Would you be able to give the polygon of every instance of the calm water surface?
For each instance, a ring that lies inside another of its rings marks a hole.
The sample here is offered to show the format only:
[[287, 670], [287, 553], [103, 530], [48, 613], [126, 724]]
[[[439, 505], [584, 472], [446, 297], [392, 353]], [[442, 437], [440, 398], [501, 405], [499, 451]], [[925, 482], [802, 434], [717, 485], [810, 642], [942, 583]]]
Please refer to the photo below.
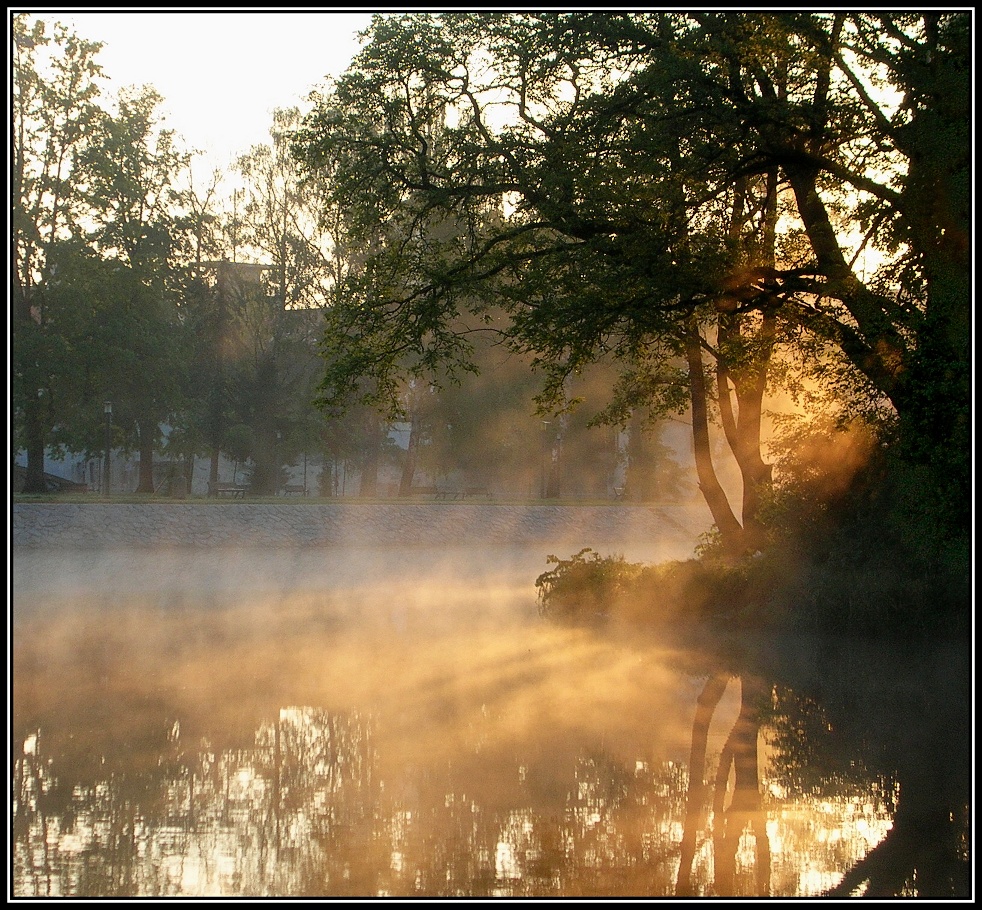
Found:
[[[533, 581], [548, 565], [538, 550], [460, 548], [437, 553], [406, 549], [306, 552], [281, 551], [15, 554], [13, 569], [13, 896], [54, 896], [502, 896], [819, 895], [872, 868], [857, 890], [875, 885], [877, 856], [889, 851], [901, 784], [880, 745], [893, 735], [873, 692], [858, 692], [861, 733], [837, 741], [821, 705], [768, 677], [739, 672], [732, 660], [662, 635], [555, 627], [538, 617]], [[967, 821], [957, 820], [944, 881], [968, 861]], [[934, 777], [951, 778], [937, 731], [927, 731], [936, 749]], [[960, 736], [959, 720], [941, 719], [943, 733]], [[952, 805], [968, 807], [968, 794], [959, 789]]]

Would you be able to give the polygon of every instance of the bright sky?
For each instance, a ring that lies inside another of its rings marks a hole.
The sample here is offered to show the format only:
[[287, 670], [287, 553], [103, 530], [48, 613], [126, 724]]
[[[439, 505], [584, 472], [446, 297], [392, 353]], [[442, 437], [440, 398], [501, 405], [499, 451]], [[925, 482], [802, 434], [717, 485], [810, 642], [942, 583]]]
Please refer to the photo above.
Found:
[[359, 48], [357, 33], [369, 25], [370, 11], [297, 10], [153, 11], [89, 11], [61, 7], [49, 13], [32, 7], [31, 13], [51, 23], [59, 21], [73, 28], [79, 37], [105, 43], [97, 58], [110, 80], [107, 87], [110, 95], [123, 86], [150, 84], [164, 97], [165, 124], [183, 136], [188, 147], [206, 151], [208, 157], [194, 169], [204, 173], [214, 167], [227, 168], [235, 158], [254, 145], [268, 141], [273, 109], [294, 106], [305, 108], [304, 97], [327, 76], [340, 75]]

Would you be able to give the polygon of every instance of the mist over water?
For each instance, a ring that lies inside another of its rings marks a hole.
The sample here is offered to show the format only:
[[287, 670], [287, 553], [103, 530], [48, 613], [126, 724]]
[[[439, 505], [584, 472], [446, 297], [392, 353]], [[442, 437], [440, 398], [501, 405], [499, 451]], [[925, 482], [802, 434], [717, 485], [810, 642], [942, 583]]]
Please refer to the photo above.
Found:
[[[14, 560], [15, 891], [16, 895], [409, 895], [672, 895], [678, 863], [695, 702], [712, 666], [671, 639], [553, 626], [537, 614], [534, 583], [548, 553], [535, 547], [353, 548], [309, 552], [260, 550], [78, 552], [60, 556], [24, 550]], [[878, 842], [889, 828], [885, 783], [869, 780], [821, 803], [775, 803], [768, 808], [773, 894], [817, 894]], [[708, 756], [718, 756], [739, 708], [739, 683], [731, 680], [708, 733]], [[696, 861], [695, 884], [712, 881], [712, 860], [704, 842]], [[736, 890], [754, 894], [752, 843]]]

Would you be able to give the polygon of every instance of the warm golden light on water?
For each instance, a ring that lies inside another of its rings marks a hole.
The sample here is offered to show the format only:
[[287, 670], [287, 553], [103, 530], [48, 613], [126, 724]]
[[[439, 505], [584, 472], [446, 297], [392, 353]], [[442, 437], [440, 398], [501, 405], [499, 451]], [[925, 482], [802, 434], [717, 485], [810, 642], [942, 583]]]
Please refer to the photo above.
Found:
[[[695, 702], [705, 678], [696, 671], [702, 659], [667, 639], [553, 626], [538, 617], [530, 585], [502, 574], [392, 578], [380, 572], [360, 586], [333, 590], [297, 576], [294, 587], [252, 592], [227, 585], [196, 595], [178, 584], [142, 593], [119, 579], [106, 593], [36, 599], [23, 590], [15, 616], [13, 717], [20, 755], [15, 763], [15, 889], [18, 895], [256, 896], [260, 895], [609, 896], [674, 894]], [[817, 894], [886, 835], [889, 817], [876, 788], [827, 797], [787, 798], [763, 778], [773, 894]], [[728, 687], [708, 731], [708, 759], [715, 762], [739, 708], [739, 687]], [[697, 843], [693, 879], [702, 890], [713, 882], [712, 817], [707, 817]], [[754, 837], [745, 833], [736, 854], [735, 889], [753, 893]]]

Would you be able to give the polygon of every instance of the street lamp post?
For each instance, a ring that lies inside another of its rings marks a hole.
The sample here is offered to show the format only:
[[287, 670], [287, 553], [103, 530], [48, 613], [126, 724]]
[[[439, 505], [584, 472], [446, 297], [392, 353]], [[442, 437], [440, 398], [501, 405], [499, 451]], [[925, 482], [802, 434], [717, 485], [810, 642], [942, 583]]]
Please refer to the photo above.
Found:
[[110, 497], [110, 462], [111, 438], [112, 402], [108, 400], [104, 402], [105, 426], [105, 443], [104, 466], [104, 487], [106, 496]]
[[548, 428], [551, 421], [542, 420], [542, 449], [540, 458], [541, 464], [541, 490], [540, 492], [542, 500], [548, 498], [547, 456], [551, 459], [551, 454], [548, 437]]

